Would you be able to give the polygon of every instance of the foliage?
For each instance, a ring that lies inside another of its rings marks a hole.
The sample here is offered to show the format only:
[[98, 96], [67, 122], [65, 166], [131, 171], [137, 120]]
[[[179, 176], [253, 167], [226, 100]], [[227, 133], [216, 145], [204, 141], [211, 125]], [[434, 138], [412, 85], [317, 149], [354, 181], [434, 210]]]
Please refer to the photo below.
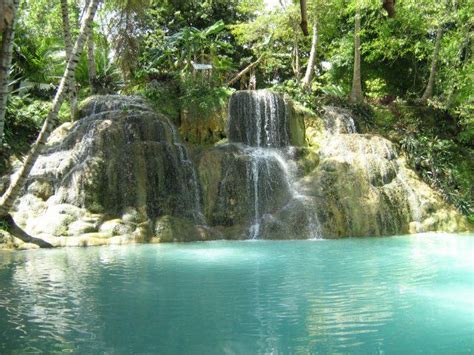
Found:
[[137, 58], [140, 53], [140, 44], [143, 38], [143, 30], [145, 26], [145, 19], [147, 10], [151, 7], [152, 1], [148, 0], [113, 0], [109, 1], [105, 1], [103, 10], [104, 20], [108, 22], [108, 30], [105, 37], [110, 37], [115, 54], [115, 59], [116, 63], [121, 70], [124, 78], [129, 80], [134, 78], [135, 72], [137, 69]]
[[465, 151], [461, 151], [460, 147], [452, 140], [426, 136], [422, 134], [410, 134], [401, 139], [401, 147], [407, 154], [410, 166], [418, 172], [424, 180], [442, 192], [445, 199], [456, 206], [463, 213], [473, 219], [474, 215], [473, 206], [474, 208], [474, 193], [470, 168], [464, 159], [468, 159], [472, 160], [474, 157], [474, 150]]
[[225, 100], [229, 97], [233, 90], [223, 87], [210, 87], [199, 82], [191, 81], [185, 85], [183, 89], [183, 95], [179, 97], [180, 103], [180, 107], [191, 108], [205, 115], [205, 113], [212, 111], [216, 108], [220, 107]]
[[370, 129], [374, 132], [387, 136], [394, 141], [399, 143], [402, 150], [405, 154], [409, 165], [430, 185], [440, 191], [446, 200], [454, 205], [464, 214], [473, 218], [474, 195], [473, 164], [474, 150], [471, 142], [463, 142], [460, 138], [461, 127], [457, 124], [457, 119], [451, 116], [448, 111], [430, 107], [416, 106], [410, 105], [405, 102], [398, 100], [385, 107], [374, 105], [376, 120], [375, 125]]
[[12, 155], [19, 157], [27, 153], [32, 143], [36, 137], [38, 131], [50, 107], [50, 103], [32, 98], [27, 95], [22, 97], [14, 95], [8, 100], [7, 106], [4, 144], [0, 153], [0, 175], [5, 172], [9, 165], [8, 159]]
[[53, 83], [57, 84], [65, 61], [63, 46], [61, 42], [56, 38], [38, 36], [24, 28], [18, 30], [17, 36], [17, 40], [14, 47], [14, 54], [13, 77], [22, 80], [27, 80], [34, 83], [42, 83], [46, 84]]
[[145, 72], [162, 72], [171, 73], [175, 72], [181, 76], [185, 76], [194, 72], [192, 63], [203, 63], [211, 65], [214, 71], [227, 70], [230, 68], [230, 61], [227, 55], [231, 53], [231, 47], [223, 39], [225, 26], [224, 21], [220, 20], [212, 25], [202, 30], [192, 27], [186, 27], [175, 33], [169, 36], [162, 33], [150, 34], [147, 38], [146, 44], [149, 49], [143, 55], [142, 62], [145, 63]]
[[147, 97], [155, 105], [156, 110], [167, 115], [177, 121], [179, 121], [180, 111], [184, 109], [188, 110], [192, 108], [198, 118], [201, 113], [202, 117], [207, 117], [207, 114], [217, 108], [221, 107], [222, 104], [230, 95], [233, 91], [223, 86], [210, 86], [200, 80], [193, 80], [192, 77], [189, 81], [178, 84], [171, 80], [152, 80], [142, 91], [143, 95]]
[[304, 106], [316, 112], [319, 108], [316, 102], [312, 93], [307, 90], [303, 89], [299, 82], [296, 80], [288, 80], [280, 84], [274, 85], [273, 88], [276, 92], [279, 92], [287, 95]]
[[[96, 73], [96, 80], [94, 83], [94, 87], [98, 94], [117, 94], [124, 86], [124, 81], [122, 73], [117, 63], [110, 60], [111, 56], [111, 51], [104, 39], [99, 37], [95, 41], [101, 45], [97, 46], [95, 51]], [[87, 57], [86, 52], [81, 54], [76, 71], [76, 80], [81, 90], [82, 88], [81, 96], [85, 97], [90, 94], [91, 91], [89, 85], [89, 75]]]
[[[223, 99], [228, 97], [229, 90], [223, 86], [234, 69], [233, 57], [235, 52], [231, 44], [232, 40], [224, 21], [221, 19], [207, 26], [200, 28], [188, 25], [177, 29], [151, 31], [146, 36], [144, 49], [140, 58], [141, 68], [137, 76], [141, 82], [138, 86], [147, 97], [154, 101], [160, 111], [165, 113], [178, 120], [181, 110], [188, 109], [199, 112], [205, 113], [221, 105]], [[194, 64], [202, 64], [209, 65], [210, 69], [195, 69]], [[154, 21], [161, 21], [160, 14]], [[197, 21], [197, 23], [208, 23], [208, 21]]]
[[[388, 19], [378, 0], [307, 0], [309, 26], [318, 23], [318, 40], [315, 73], [309, 91], [301, 88], [301, 79], [308, 62], [311, 38], [303, 36], [300, 27], [299, 2], [282, 0], [282, 5], [272, 9], [266, 8], [264, 0], [106, 0], [101, 7], [94, 28], [95, 59], [97, 66], [97, 79], [95, 83], [100, 94], [119, 93], [142, 94], [151, 99], [159, 110], [169, 115], [179, 124], [180, 111], [191, 108], [204, 113], [220, 104], [234, 89], [246, 87], [250, 77], [244, 77], [230, 88], [225, 85], [237, 73], [263, 54], [263, 58], [253, 70], [259, 88], [270, 87], [291, 97], [316, 112], [326, 104], [350, 108], [355, 114], [357, 128], [362, 132], [377, 132], [399, 142], [409, 158], [410, 163], [426, 181], [440, 190], [466, 214], [472, 206], [472, 143], [474, 139], [474, 81], [472, 0], [447, 1], [411, 0], [397, 1], [397, 17]], [[65, 66], [65, 56], [60, 1], [22, 0], [14, 47], [12, 74], [13, 94], [9, 100], [6, 121], [6, 141], [2, 154], [3, 162], [10, 154], [21, 155], [28, 148], [39, 127]], [[361, 15], [362, 81], [366, 102], [354, 105], [346, 100], [351, 86], [354, 49], [354, 15], [357, 10]], [[441, 26], [443, 34], [433, 96], [424, 107], [414, 106], [427, 84], [437, 29]], [[91, 94], [87, 57], [84, 53], [77, 64], [76, 79], [80, 100]], [[85, 1], [68, 0], [73, 38], [77, 35]], [[61, 120], [68, 119], [69, 108], [67, 102], [60, 111]], [[196, 70], [192, 64], [210, 64], [213, 70]]]
[[180, 112], [179, 87], [175, 81], [169, 80], [152, 80], [143, 87], [138, 89], [141, 94], [149, 99], [150, 102], [154, 104], [156, 110], [166, 115], [176, 122], [179, 120]]

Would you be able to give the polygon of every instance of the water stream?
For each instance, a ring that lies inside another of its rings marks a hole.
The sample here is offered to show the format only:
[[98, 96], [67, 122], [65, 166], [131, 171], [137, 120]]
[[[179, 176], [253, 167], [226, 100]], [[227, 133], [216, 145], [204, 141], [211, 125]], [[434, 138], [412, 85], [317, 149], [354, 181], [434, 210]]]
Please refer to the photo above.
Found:
[[238, 92], [231, 97], [229, 104], [229, 142], [244, 144], [243, 152], [250, 157], [250, 164], [247, 175], [247, 184], [251, 187], [250, 192], [253, 198], [253, 220], [248, 233], [250, 239], [259, 239], [263, 217], [271, 217], [271, 208], [276, 206], [265, 206], [269, 197], [263, 195], [274, 193], [271, 182], [275, 178], [274, 174], [281, 174], [280, 179], [283, 180], [289, 193], [288, 203], [298, 201], [304, 206], [309, 206], [304, 208], [310, 225], [308, 238], [312, 239], [321, 237], [320, 227], [314, 207], [313, 202], [301, 192], [296, 179], [296, 165], [289, 154], [291, 149], [289, 135], [288, 108], [282, 96], [267, 90], [259, 90]]

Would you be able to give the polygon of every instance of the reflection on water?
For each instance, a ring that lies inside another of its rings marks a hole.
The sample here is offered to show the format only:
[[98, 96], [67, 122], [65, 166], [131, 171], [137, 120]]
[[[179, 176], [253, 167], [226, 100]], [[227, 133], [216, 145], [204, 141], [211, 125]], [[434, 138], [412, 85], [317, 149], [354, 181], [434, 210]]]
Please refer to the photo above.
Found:
[[222, 353], [395, 352], [411, 352], [422, 349], [437, 353], [474, 351], [474, 239], [469, 236], [431, 235], [427, 236], [328, 241], [258, 242], [222, 242], [71, 249], [0, 254], [0, 353], [49, 352], [68, 351], [82, 353], [112, 352], [117, 353]]

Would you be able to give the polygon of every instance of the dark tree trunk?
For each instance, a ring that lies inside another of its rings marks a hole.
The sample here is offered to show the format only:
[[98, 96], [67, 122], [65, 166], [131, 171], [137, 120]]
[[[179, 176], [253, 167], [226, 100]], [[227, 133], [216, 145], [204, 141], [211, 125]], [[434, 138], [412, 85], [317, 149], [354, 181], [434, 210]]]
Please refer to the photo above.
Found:
[[304, 35], [307, 36], [309, 35], [308, 28], [307, 6], [307, 4], [306, 0], [300, 0], [301, 20], [300, 26]]
[[9, 20], [8, 22], [6, 17], [7, 11], [7, 5], [5, 1], [3, 1], [1, 21], [3, 30], [1, 36], [2, 43], [0, 49], [0, 150], [3, 143], [6, 107], [9, 90], [9, 74], [12, 58], [12, 52], [16, 19], [16, 15], [19, 4], [19, 0], [14, 0], [8, 8]]
[[383, 0], [383, 8], [387, 11], [388, 17], [393, 18], [394, 18], [396, 13], [395, 8], [395, 4], [396, 0]]
[[0, 221], [7, 225], [7, 231], [12, 235], [26, 243], [30, 243], [38, 245], [41, 248], [53, 248], [53, 245], [41, 239], [33, 237], [26, 233], [22, 228], [17, 225], [10, 214], [0, 217]]

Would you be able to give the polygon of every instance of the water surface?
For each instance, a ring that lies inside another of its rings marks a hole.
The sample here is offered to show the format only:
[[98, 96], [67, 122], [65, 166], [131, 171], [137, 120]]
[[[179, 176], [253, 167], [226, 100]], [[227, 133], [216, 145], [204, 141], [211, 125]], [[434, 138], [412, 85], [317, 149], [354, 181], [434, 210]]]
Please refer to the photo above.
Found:
[[315, 241], [253, 242], [221, 242], [66, 249], [0, 253], [0, 353], [51, 352], [66, 351], [80, 353], [250, 354], [255, 353], [409, 353], [418, 352], [441, 353], [473, 353], [474, 346], [474, 235], [433, 235]]

